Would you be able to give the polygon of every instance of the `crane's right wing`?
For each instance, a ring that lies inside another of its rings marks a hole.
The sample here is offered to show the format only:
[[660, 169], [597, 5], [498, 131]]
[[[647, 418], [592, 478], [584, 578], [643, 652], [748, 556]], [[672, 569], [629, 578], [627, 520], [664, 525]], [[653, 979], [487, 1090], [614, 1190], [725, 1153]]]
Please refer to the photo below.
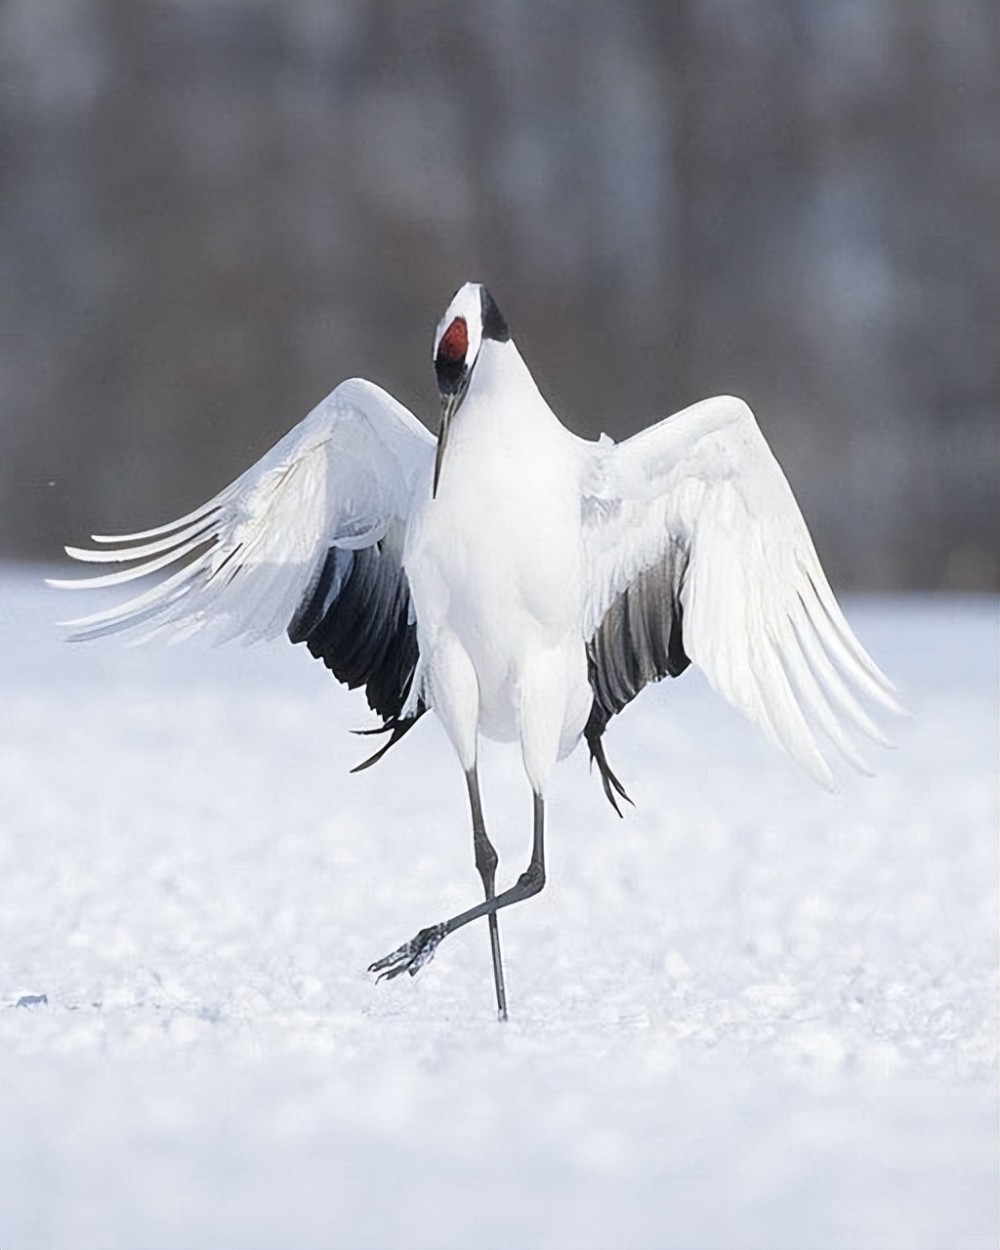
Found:
[[250, 642], [288, 632], [293, 641], [302, 641], [349, 686], [366, 685], [370, 705], [386, 719], [399, 715], [417, 657], [408, 585], [401, 565], [404, 525], [419, 491], [429, 492], [436, 440], [410, 412], [379, 387], [359, 378], [342, 383], [257, 463], [213, 499], [176, 521], [134, 534], [93, 538], [95, 549], [66, 548], [72, 558], [91, 563], [128, 563], [131, 567], [98, 577], [50, 583], [68, 589], [118, 587], [144, 576], [166, 574], [152, 588], [122, 604], [67, 623], [76, 641], [122, 631], [136, 632], [139, 637], [184, 637], [203, 630], [217, 642], [237, 637]]

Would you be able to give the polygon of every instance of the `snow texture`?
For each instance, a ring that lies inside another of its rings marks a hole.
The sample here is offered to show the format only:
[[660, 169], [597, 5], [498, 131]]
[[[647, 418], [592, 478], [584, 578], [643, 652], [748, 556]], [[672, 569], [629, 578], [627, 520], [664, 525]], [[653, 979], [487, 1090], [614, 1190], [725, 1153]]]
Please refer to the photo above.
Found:
[[[846, 604], [863, 643], [896, 682], [914, 716], [889, 726], [896, 750], [871, 752], [874, 779], [845, 777], [840, 794], [824, 795], [771, 748], [693, 672], [645, 692], [608, 730], [608, 756], [638, 804], [617, 820], [580, 750], [561, 766], [549, 809], [548, 884], [542, 896], [501, 916], [512, 1020], [496, 1022], [485, 925], [452, 935], [419, 976], [376, 985], [365, 967], [420, 929], [478, 900], [463, 775], [430, 716], [375, 769], [349, 776], [371, 744], [346, 732], [372, 723], [362, 698], [342, 691], [304, 651], [278, 642], [250, 649], [64, 644], [51, 623], [93, 605], [41, 587], [42, 570], [0, 569], [2, 662], [3, 1106], [0, 1242], [5, 1250], [306, 1250], [386, 1248], [781, 1250], [994, 1250], [997, 1231], [997, 601], [979, 598], [864, 600]], [[484, 752], [485, 815], [502, 857], [499, 886], [510, 885], [529, 859], [531, 800], [514, 751]]]

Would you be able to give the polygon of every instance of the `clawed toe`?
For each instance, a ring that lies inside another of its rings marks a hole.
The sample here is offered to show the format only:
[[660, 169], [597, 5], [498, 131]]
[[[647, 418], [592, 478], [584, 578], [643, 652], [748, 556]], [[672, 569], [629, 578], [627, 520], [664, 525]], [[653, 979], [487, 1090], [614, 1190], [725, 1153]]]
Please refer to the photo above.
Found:
[[437, 947], [447, 932], [445, 924], [441, 923], [421, 930], [414, 938], [400, 946], [386, 956], [372, 963], [368, 968], [369, 972], [378, 973], [377, 980], [392, 979], [407, 971], [412, 977], [427, 963], [432, 959]]

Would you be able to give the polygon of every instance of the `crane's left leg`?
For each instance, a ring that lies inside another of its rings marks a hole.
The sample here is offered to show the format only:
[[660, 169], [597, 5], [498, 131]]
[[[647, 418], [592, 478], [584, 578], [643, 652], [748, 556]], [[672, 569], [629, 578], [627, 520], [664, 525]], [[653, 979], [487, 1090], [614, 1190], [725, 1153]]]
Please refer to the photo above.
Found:
[[[498, 859], [497, 853], [486, 832], [479, 787], [477, 767], [475, 763], [466, 773], [466, 777], [472, 814], [475, 863], [482, 880], [486, 899], [490, 902], [495, 896], [495, 876]], [[507, 1020], [506, 999], [497, 915], [493, 912], [488, 917], [493, 969], [499, 1020]]]
[[[486, 875], [487, 900], [443, 922], [423, 929], [413, 938], [368, 968], [389, 980], [406, 972], [414, 976], [432, 957], [439, 943], [449, 934], [475, 920], [488, 915], [492, 924], [499, 910], [532, 897], [543, 889], [545, 882], [544, 845], [544, 794], [564, 737], [575, 742], [584, 727], [593, 698], [587, 681], [585, 652], [581, 645], [566, 654], [543, 648], [524, 657], [518, 684], [522, 699], [517, 712], [523, 762], [533, 793], [533, 839], [530, 863], [512, 887], [491, 898]], [[465, 766], [467, 779], [476, 759], [471, 751]], [[470, 797], [473, 801], [474, 821], [476, 804], [470, 780]]]
[[369, 971], [380, 973], [379, 979], [391, 979], [407, 971], [412, 977], [431, 959], [441, 941], [451, 933], [469, 923], [484, 916], [495, 918], [495, 914], [503, 908], [524, 900], [540, 892], [545, 883], [544, 850], [544, 802], [540, 793], [533, 791], [534, 809], [532, 854], [527, 869], [509, 889], [445, 921], [421, 930], [415, 937], [369, 967]]

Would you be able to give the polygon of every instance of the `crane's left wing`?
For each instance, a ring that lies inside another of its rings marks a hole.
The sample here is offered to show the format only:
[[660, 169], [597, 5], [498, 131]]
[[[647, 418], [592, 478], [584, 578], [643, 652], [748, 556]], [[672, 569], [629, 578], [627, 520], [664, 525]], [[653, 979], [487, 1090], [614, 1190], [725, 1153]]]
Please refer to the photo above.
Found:
[[650, 681], [680, 673], [691, 661], [703, 670], [711, 684], [824, 786], [833, 786], [833, 775], [817, 739], [824, 738], [857, 768], [866, 770], [850, 734], [854, 729], [884, 744], [885, 739], [863, 706], [864, 698], [898, 713], [891, 686], [858, 642], [833, 596], [797, 503], [748, 406], [736, 398], [720, 397], [703, 401], [615, 446], [607, 439], [591, 448], [584, 486], [584, 536], [591, 583], [584, 624], [594, 701], [587, 737], [609, 785], [599, 741], [607, 722]]
[[293, 642], [306, 641], [311, 651], [350, 687], [365, 684], [370, 705], [388, 722], [399, 716], [417, 658], [409, 591], [401, 561], [404, 525], [419, 491], [429, 491], [436, 440], [410, 412], [380, 388], [360, 378], [342, 383], [255, 465], [203, 506], [171, 523], [134, 534], [94, 538], [97, 549], [66, 548], [72, 558], [93, 563], [127, 563], [132, 566], [103, 576], [51, 583], [64, 589], [119, 587], [137, 578], [163, 574], [152, 588], [122, 604], [67, 623], [74, 639], [88, 639], [119, 631], [134, 631], [141, 639], [161, 634], [175, 639], [203, 630], [217, 642], [237, 637], [250, 642], [288, 632]]

